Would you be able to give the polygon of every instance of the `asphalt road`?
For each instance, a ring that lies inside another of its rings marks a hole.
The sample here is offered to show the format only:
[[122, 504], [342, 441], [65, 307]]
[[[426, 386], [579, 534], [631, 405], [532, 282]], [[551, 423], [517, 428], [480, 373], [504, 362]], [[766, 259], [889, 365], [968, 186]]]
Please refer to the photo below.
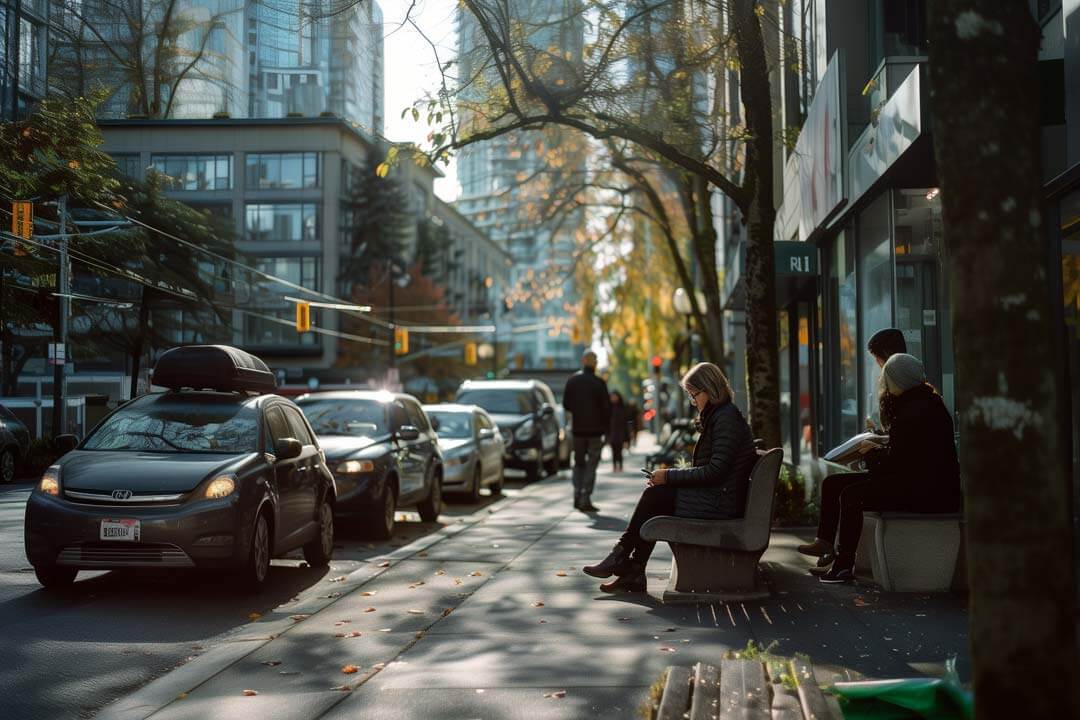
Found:
[[311, 569], [298, 557], [274, 561], [267, 587], [257, 595], [247, 595], [230, 586], [220, 575], [187, 571], [154, 571], [82, 572], [71, 592], [51, 593], [41, 589], [23, 552], [23, 524], [25, 504], [32, 485], [23, 483], [0, 487], [0, 717], [23, 720], [91, 717], [103, 706], [193, 658], [248, 622], [251, 613], [264, 613], [283, 604], [325, 595], [336, 587], [329, 580], [357, 569], [364, 561], [436, 531], [455, 518], [474, 513], [493, 501], [485, 495], [477, 505], [450, 504], [438, 523], [421, 523], [414, 513], [400, 514], [395, 538], [381, 542], [370, 541], [347, 528], [338, 527], [335, 556], [329, 569]]

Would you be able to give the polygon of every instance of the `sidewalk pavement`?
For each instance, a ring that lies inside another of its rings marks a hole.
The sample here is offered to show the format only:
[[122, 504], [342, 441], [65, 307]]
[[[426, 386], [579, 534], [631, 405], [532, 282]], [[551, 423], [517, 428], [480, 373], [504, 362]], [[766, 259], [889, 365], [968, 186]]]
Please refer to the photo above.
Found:
[[580, 567], [603, 558], [621, 532], [643, 486], [637, 472], [643, 455], [656, 447], [644, 436], [619, 476], [602, 469], [594, 498], [602, 512], [590, 516], [574, 511], [568, 472], [536, 483], [474, 515], [389, 554], [375, 558], [333, 585], [339, 589], [313, 600], [284, 605], [194, 660], [104, 709], [98, 718], [211, 719], [221, 718], [419, 720], [636, 717], [650, 685], [667, 665], [717, 661], [725, 651], [743, 649], [751, 640], [780, 654], [807, 653], [825, 682], [831, 677], [896, 677], [939, 673], [945, 658], [959, 654], [962, 676], [967, 668], [966, 614], [962, 597], [890, 594], [863, 587], [823, 586], [805, 572], [810, 564], [793, 550], [809, 533], [775, 532], [763, 566], [774, 594], [763, 602], [663, 607], [655, 598], [667, 580], [671, 552], [661, 543], [649, 565], [650, 595], [604, 595]]

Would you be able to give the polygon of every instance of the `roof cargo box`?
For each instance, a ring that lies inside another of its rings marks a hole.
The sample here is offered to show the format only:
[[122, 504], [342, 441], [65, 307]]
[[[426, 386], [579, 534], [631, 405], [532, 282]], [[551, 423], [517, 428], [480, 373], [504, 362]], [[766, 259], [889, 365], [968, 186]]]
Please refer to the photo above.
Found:
[[161, 355], [154, 368], [152, 379], [154, 385], [173, 389], [186, 388], [225, 391], [249, 391], [261, 393], [273, 392], [276, 388], [276, 377], [262, 360], [248, 353], [233, 347], [220, 345], [203, 345], [173, 348]]

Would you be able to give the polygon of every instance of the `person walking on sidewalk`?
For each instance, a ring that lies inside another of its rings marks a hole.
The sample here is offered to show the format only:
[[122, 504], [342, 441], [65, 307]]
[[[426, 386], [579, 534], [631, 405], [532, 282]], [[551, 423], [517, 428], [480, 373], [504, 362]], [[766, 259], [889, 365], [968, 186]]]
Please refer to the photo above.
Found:
[[610, 395], [610, 404], [611, 408], [610, 419], [610, 428], [608, 433], [607, 440], [612, 452], [613, 472], [620, 472], [624, 469], [622, 456], [627, 437], [627, 409], [620, 392], [612, 391]]
[[574, 456], [572, 478], [575, 498], [573, 507], [584, 512], [598, 512], [590, 500], [594, 488], [597, 468], [604, 443], [604, 435], [609, 431], [611, 410], [608, 390], [605, 381], [596, 375], [597, 355], [588, 350], [582, 357], [582, 370], [574, 374], [566, 383], [563, 395], [563, 406], [571, 417]]
[[825, 583], [842, 583], [852, 580], [857, 545], [861, 534], [864, 511], [901, 511], [921, 513], [956, 513], [962, 506], [959, 466], [954, 441], [954, 428], [952, 418], [941, 397], [926, 380], [922, 362], [908, 354], [895, 354], [884, 364], [883, 375], [887, 391], [894, 396], [888, 445], [884, 447], [868, 442], [859, 450], [865, 453], [869, 471], [847, 485], [823, 486], [822, 511], [815, 543], [797, 548], [801, 553], [812, 556], [833, 555], [833, 538], [839, 537], [832, 566], [818, 579]]
[[640, 529], [648, 519], [659, 515], [704, 519], [733, 519], [741, 516], [745, 510], [750, 474], [757, 459], [751, 430], [745, 418], [732, 401], [733, 394], [729, 381], [718, 366], [710, 363], [701, 363], [691, 368], [680, 383], [698, 412], [698, 423], [701, 433], [693, 454], [693, 467], [688, 469], [658, 469], [649, 474], [646, 485], [625, 531], [613, 550], [601, 563], [583, 568], [585, 573], [598, 578], [617, 576], [617, 580], [600, 586], [606, 592], [646, 590], [645, 567], [656, 543], [641, 540]]

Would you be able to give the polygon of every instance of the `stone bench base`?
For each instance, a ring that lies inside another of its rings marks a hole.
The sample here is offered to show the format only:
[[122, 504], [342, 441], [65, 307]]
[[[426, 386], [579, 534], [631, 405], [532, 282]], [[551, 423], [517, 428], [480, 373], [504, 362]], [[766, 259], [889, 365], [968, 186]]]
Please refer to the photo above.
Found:
[[769, 590], [762, 580], [757, 567], [761, 552], [743, 552], [719, 548], [671, 542], [670, 546], [673, 554], [669, 582], [661, 597], [664, 603], [674, 604], [745, 601], [769, 597]]
[[905, 592], [944, 592], [950, 589], [953, 582], [962, 535], [962, 514], [922, 514], [883, 512], [864, 512], [863, 526], [856, 557], [856, 575], [871, 577], [883, 590]]

